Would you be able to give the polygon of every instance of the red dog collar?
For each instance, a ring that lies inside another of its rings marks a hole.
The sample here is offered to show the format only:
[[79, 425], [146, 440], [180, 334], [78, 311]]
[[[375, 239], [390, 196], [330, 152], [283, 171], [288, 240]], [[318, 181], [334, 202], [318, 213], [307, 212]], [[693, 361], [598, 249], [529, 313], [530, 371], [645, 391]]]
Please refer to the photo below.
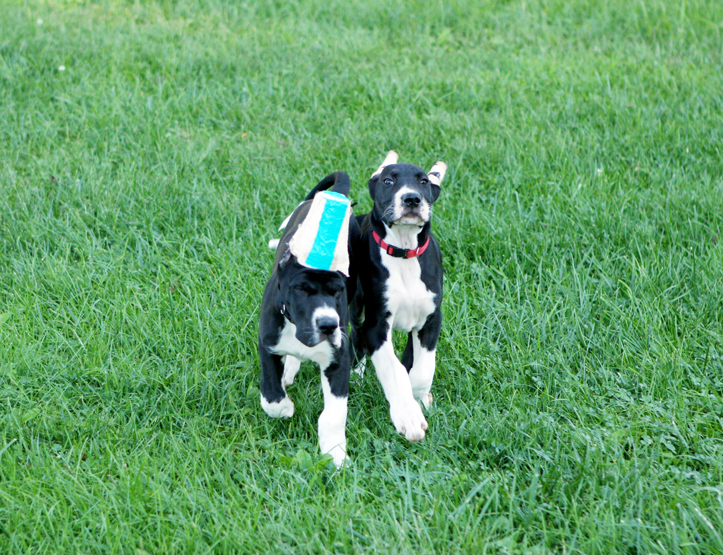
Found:
[[419, 256], [424, 253], [429, 245], [431, 237], [427, 237], [426, 243], [420, 247], [413, 249], [405, 249], [392, 246], [387, 243], [383, 240], [381, 238], [376, 231], [372, 230], [372, 234], [375, 241], [389, 256], [400, 258], [411, 258]]

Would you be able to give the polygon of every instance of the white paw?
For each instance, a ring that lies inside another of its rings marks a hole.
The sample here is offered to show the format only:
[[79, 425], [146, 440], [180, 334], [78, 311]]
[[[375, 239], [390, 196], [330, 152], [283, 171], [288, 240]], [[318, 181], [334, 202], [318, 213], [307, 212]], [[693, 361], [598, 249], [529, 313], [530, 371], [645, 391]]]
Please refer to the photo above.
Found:
[[301, 361], [295, 357], [286, 354], [284, 364], [284, 370], [282, 378], [282, 381], [285, 387], [292, 385], [297, 374], [300, 368]]
[[429, 427], [419, 405], [415, 400], [410, 403], [400, 404], [390, 409], [390, 414], [393, 422], [398, 433], [404, 435], [406, 439], [413, 442], [422, 440], [425, 436], [425, 430]]
[[366, 358], [363, 358], [357, 365], [352, 371], [360, 377], [363, 378], [366, 370], [366, 366], [367, 362]]
[[287, 396], [279, 402], [270, 403], [265, 400], [262, 394], [261, 399], [261, 404], [263, 409], [267, 415], [273, 418], [289, 418], [293, 416], [294, 412], [294, 404], [291, 399]]
[[344, 466], [349, 466], [352, 460], [347, 456], [345, 451], [342, 447], [337, 445], [327, 452], [321, 454], [327, 454], [332, 455], [333, 461], [337, 468], [340, 468]]
[[433, 402], [433, 398], [431, 393], [419, 393], [415, 392], [415, 397], [422, 405], [425, 409], [429, 409]]

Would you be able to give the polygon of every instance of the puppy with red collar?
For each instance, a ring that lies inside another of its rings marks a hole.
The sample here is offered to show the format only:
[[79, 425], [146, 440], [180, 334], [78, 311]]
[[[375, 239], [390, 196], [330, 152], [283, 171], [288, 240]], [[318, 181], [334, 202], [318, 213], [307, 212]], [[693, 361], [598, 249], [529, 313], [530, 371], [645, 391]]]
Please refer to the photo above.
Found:
[[[411, 441], [423, 440], [428, 426], [420, 406], [428, 407], [432, 401], [431, 388], [435, 370], [435, 355], [442, 322], [441, 306], [443, 273], [440, 246], [431, 233], [432, 204], [437, 200], [447, 166], [439, 161], [427, 173], [417, 165], [398, 163], [398, 155], [391, 150], [367, 184], [374, 204], [370, 213], [356, 217], [362, 233], [351, 247], [359, 270], [359, 286], [350, 308], [352, 327], [351, 339], [358, 368], [363, 370], [366, 354], [370, 357], [389, 404], [391, 419], [397, 431]], [[400, 362], [394, 351], [391, 331], [395, 329], [408, 332], [408, 341]]]

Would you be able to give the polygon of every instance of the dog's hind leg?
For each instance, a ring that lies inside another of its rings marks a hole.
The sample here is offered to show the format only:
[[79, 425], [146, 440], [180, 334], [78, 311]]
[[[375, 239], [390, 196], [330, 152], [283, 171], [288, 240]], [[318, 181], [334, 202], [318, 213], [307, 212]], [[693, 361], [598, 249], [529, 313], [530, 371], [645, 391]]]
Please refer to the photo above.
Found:
[[366, 352], [359, 330], [352, 327], [350, 334], [350, 343], [351, 359], [354, 365], [353, 372], [363, 378], [366, 368]]
[[436, 363], [436, 349], [429, 350], [422, 346], [417, 333], [412, 338], [413, 348], [415, 352], [414, 357], [414, 363], [409, 372], [409, 376], [414, 398], [418, 400], [425, 408], [429, 408], [432, 402], [431, 388], [434, 376]]
[[[362, 304], [356, 298], [349, 309], [352, 312], [350, 337], [351, 361], [354, 366], [353, 370], [355, 374], [363, 378], [366, 368], [366, 359], [367, 351], [363, 339], [362, 330], [362, 326], [364, 322], [364, 308], [357, 308]], [[360, 297], [360, 293], [356, 294]]]
[[406, 346], [401, 358], [402, 365], [404, 365], [408, 372], [410, 371], [413, 365], [414, 358], [413, 341], [413, 333], [411, 331], [408, 335], [408, 338]]
[[422, 403], [425, 408], [429, 408], [432, 402], [431, 388], [434, 376], [436, 364], [436, 348], [441, 328], [441, 311], [438, 309], [418, 332], [414, 331], [409, 334], [410, 338], [404, 353], [403, 362], [409, 370], [409, 377], [415, 399]]
[[300, 368], [301, 361], [297, 358], [291, 355], [287, 355], [283, 357], [284, 369], [282, 378], [282, 382], [285, 387], [287, 387], [293, 384], [295, 377], [298, 372]]

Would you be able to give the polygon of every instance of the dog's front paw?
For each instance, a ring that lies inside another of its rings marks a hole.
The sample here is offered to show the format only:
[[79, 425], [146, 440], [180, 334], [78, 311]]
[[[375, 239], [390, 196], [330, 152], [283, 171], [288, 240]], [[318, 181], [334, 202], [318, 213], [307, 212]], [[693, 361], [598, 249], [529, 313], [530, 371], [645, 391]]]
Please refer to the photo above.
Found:
[[419, 405], [417, 402], [413, 401], [411, 403], [407, 403], [391, 408], [390, 413], [393, 422], [398, 433], [404, 435], [406, 439], [413, 442], [422, 440], [425, 436], [425, 430], [429, 427]]
[[294, 412], [294, 402], [287, 396], [278, 402], [268, 403], [262, 394], [261, 399], [261, 404], [263, 409], [267, 415], [273, 418], [289, 418], [293, 416]]
[[326, 453], [332, 456], [334, 464], [338, 469], [344, 466], [350, 466], [352, 460], [347, 456], [345, 451], [342, 447], [337, 445]]

